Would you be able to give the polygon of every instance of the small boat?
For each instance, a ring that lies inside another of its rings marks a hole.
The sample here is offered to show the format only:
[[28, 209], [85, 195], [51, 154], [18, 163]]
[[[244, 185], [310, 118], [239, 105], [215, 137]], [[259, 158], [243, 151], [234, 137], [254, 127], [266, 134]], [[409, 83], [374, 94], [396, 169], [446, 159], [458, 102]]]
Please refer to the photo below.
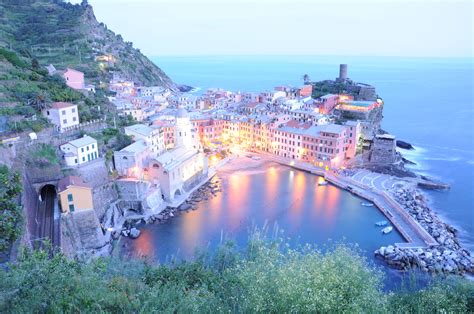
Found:
[[373, 203], [365, 202], [361, 202], [361, 203], [362, 206], [371, 207], [375, 205]]
[[252, 158], [253, 160], [257, 160], [257, 161], [261, 159], [259, 156], [253, 156]]
[[385, 234], [386, 234], [390, 233], [393, 229], [393, 227], [391, 226], [387, 226], [389, 227], [384, 227], [386, 228], [382, 229], [382, 233]]
[[324, 186], [328, 185], [328, 182], [326, 181], [322, 181], [317, 184], [320, 186]]
[[389, 223], [386, 221], [378, 221], [380, 222], [376, 222], [375, 225], [380, 227], [385, 226]]

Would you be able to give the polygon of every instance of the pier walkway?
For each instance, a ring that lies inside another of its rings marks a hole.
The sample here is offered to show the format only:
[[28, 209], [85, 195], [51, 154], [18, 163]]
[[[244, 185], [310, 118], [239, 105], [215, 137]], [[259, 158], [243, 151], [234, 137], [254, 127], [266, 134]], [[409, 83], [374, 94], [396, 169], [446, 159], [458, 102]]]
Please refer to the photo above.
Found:
[[256, 155], [281, 164], [303, 170], [325, 177], [325, 179], [335, 185], [372, 202], [391, 222], [393, 226], [397, 229], [407, 242], [405, 243], [397, 243], [396, 245], [400, 247], [411, 248], [422, 248], [438, 244], [434, 238], [398, 203], [393, 198], [388, 192], [389, 189], [399, 186], [401, 187], [414, 183], [409, 180], [405, 180], [387, 175], [375, 173], [365, 170], [359, 170], [353, 171], [352, 176], [346, 176], [331, 172], [307, 163], [295, 161], [266, 153], [256, 153]]

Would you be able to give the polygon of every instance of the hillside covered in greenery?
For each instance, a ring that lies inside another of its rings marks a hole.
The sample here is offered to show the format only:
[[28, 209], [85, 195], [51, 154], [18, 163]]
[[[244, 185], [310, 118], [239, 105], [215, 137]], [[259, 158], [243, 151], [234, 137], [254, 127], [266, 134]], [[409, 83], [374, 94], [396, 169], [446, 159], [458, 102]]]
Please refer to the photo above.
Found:
[[57, 254], [51, 259], [46, 252], [23, 253], [17, 265], [12, 265], [9, 271], [0, 271], [0, 311], [17, 313], [46, 312], [50, 313], [67, 312], [147, 313], [157, 312], [178, 313], [254, 313], [280, 313], [285, 312], [300, 313], [335, 313], [461, 313], [474, 311], [474, 284], [464, 279], [447, 279], [435, 281], [421, 289], [403, 289], [393, 292], [386, 292], [382, 287], [382, 273], [368, 264], [355, 249], [345, 246], [338, 246], [324, 254], [309, 247], [291, 251], [282, 241], [268, 242], [254, 234], [246, 251], [239, 253], [232, 244], [224, 245], [213, 254], [200, 254], [196, 261], [179, 263], [171, 265], [150, 265], [139, 261], [126, 262], [114, 259], [97, 260], [87, 263], [67, 259]]
[[[144, 85], [158, 85], [174, 89], [176, 86], [164, 72], [154, 64], [129, 42], [125, 42], [122, 37], [108, 29], [106, 25], [97, 21], [94, 15], [92, 7], [85, 1], [81, 4], [74, 5], [61, 0], [2, 0], [0, 4], [0, 47], [16, 51], [22, 56], [37, 60], [41, 66], [52, 64], [58, 69], [70, 67], [84, 72], [89, 83], [108, 82], [113, 72], [119, 73], [124, 76]], [[98, 62], [97, 58], [106, 56], [113, 58], [114, 62]]]

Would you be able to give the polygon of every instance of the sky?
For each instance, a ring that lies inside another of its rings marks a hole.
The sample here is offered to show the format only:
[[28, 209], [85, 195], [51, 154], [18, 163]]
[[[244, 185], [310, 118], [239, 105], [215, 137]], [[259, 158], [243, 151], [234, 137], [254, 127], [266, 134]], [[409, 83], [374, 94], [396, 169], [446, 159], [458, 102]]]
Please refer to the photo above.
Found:
[[319, 55], [441, 57], [473, 57], [474, 44], [473, 35], [473, 0], [419, 1], [402, 0], [394, 1], [361, 1], [275, 0], [139, 0], [88, 0], [94, 9], [97, 18], [149, 56], [224, 55]]

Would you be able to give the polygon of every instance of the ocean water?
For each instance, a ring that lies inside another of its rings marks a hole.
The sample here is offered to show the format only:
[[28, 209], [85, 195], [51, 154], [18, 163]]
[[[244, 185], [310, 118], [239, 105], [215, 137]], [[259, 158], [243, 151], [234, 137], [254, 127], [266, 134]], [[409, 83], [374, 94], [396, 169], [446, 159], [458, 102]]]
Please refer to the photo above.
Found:
[[473, 98], [474, 82], [473, 59], [438, 59], [375, 57], [260, 56], [216, 56], [201, 57], [156, 57], [152, 58], [175, 82], [189, 85], [203, 90], [210, 87], [219, 87], [234, 91], [260, 91], [270, 89], [278, 85], [288, 84], [297, 86], [302, 83], [302, 76], [307, 73], [313, 81], [337, 78], [339, 63], [348, 63], [348, 76], [355, 81], [364, 82], [376, 86], [378, 94], [385, 101], [383, 128], [401, 139], [412, 143], [416, 148], [412, 151], [402, 151], [405, 156], [416, 163], [412, 170], [434, 177], [450, 184], [452, 189], [445, 191], [426, 191], [431, 201], [431, 206], [444, 220], [457, 228], [462, 242], [472, 253], [474, 249], [474, 105]]

